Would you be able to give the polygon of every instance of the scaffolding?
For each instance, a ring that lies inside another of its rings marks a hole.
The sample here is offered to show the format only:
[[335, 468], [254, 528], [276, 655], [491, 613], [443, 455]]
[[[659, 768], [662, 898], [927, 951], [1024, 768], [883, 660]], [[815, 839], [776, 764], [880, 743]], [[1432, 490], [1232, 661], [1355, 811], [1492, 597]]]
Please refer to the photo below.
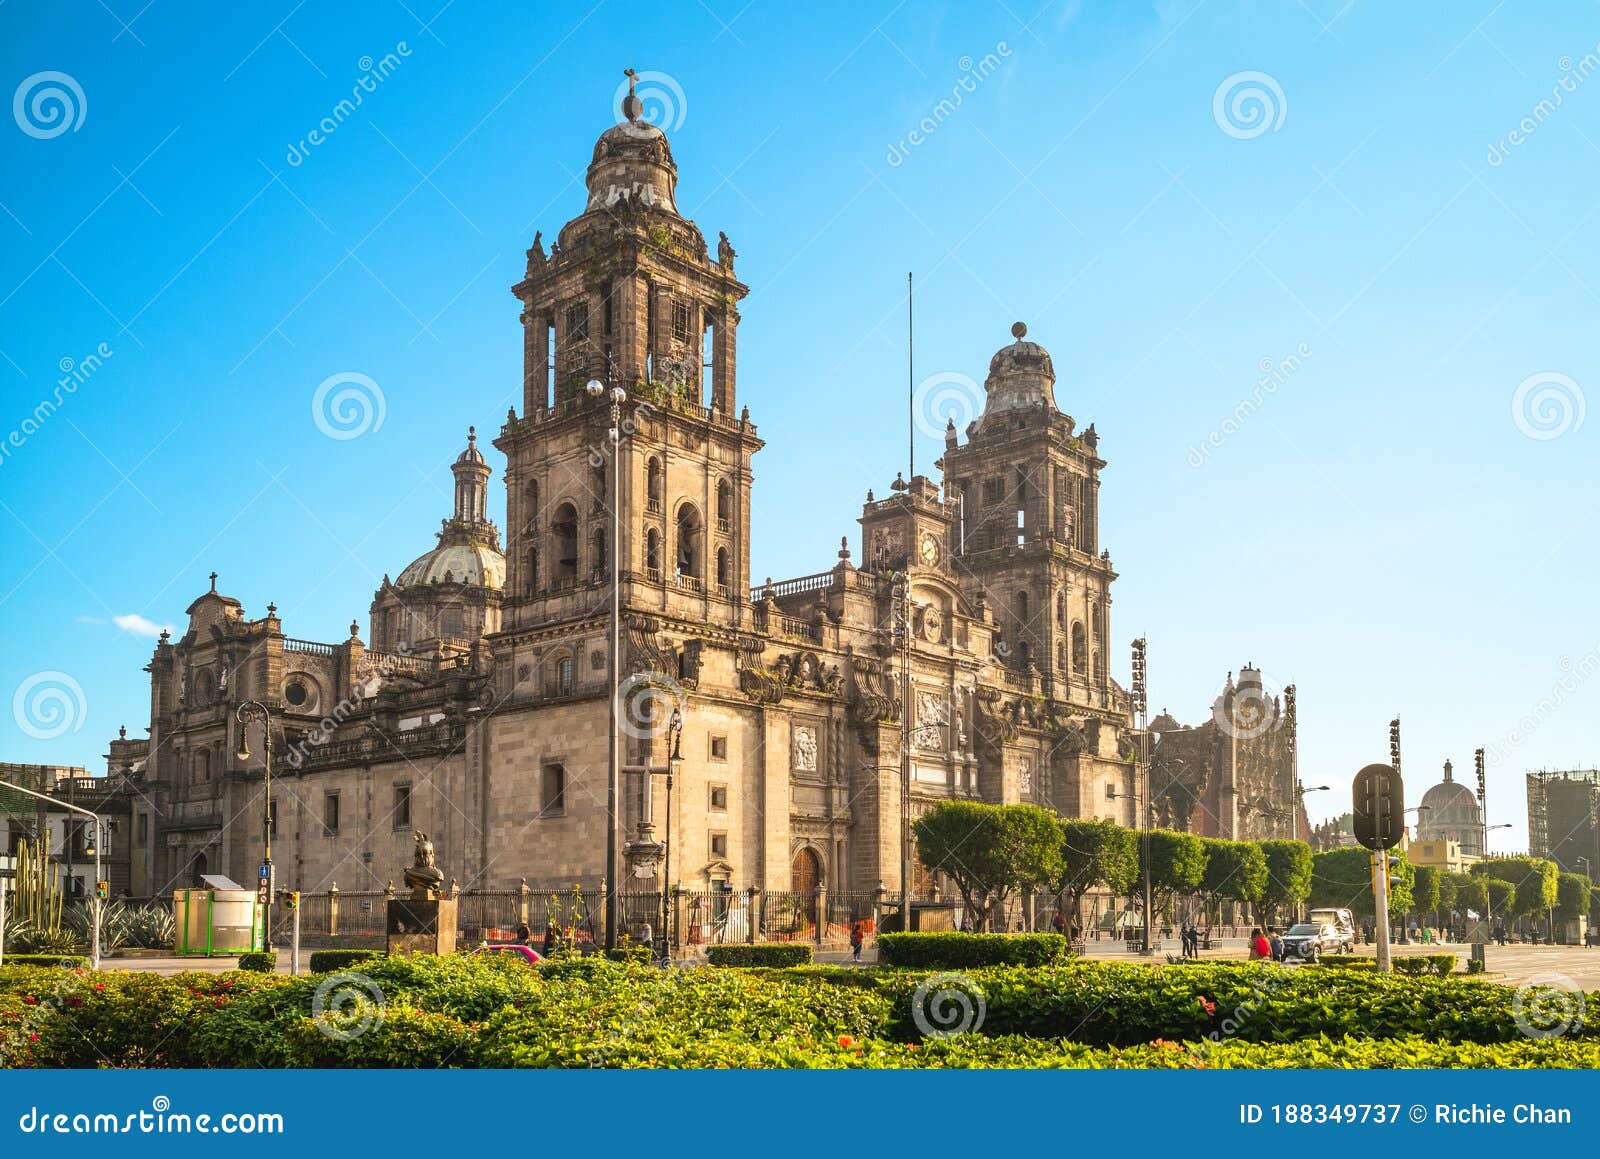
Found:
[[1581, 858], [1590, 877], [1600, 870], [1600, 769], [1554, 771], [1540, 770], [1526, 775], [1530, 855], [1555, 860], [1564, 871], [1575, 872]]

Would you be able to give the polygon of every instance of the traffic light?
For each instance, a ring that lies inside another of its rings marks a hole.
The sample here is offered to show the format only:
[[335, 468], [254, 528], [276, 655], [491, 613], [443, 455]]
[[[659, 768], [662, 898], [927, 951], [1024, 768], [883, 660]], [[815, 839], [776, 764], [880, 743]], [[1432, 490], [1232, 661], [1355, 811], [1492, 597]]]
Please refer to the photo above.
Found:
[[300, 892], [297, 890], [284, 890], [281, 895], [283, 907], [288, 910], [294, 910], [298, 908], [300, 899]]
[[1355, 778], [1353, 786], [1353, 830], [1359, 844], [1373, 851], [1391, 849], [1399, 843], [1404, 829], [1404, 792], [1400, 775], [1391, 765], [1373, 764], [1363, 767]]
[[109, 899], [110, 885], [109, 881], [104, 879], [96, 880], [95, 887], [95, 894], [96, 898], [103, 901]]

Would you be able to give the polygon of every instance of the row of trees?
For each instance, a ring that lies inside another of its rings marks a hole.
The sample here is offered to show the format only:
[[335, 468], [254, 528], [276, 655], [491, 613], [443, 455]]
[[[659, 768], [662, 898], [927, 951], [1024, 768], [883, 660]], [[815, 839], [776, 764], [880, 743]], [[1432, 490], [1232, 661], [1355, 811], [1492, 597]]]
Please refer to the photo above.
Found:
[[[1124, 896], [1142, 892], [1144, 844], [1138, 832], [1100, 819], [1064, 819], [1036, 806], [947, 801], [937, 805], [913, 825], [920, 859], [928, 868], [945, 873], [986, 929], [1011, 897], [1042, 893], [1056, 894], [1062, 912], [1080, 915], [1083, 898], [1097, 889]], [[1151, 887], [1158, 912], [1170, 912], [1174, 896], [1198, 896], [1212, 917], [1224, 902], [1237, 902], [1252, 907], [1258, 921], [1271, 922], [1306, 899], [1311, 889], [1313, 857], [1308, 845], [1294, 840], [1229, 841], [1155, 829], [1148, 834]]]
[[[1062, 818], [1036, 806], [947, 801], [937, 805], [913, 825], [922, 864], [947, 875], [986, 929], [1013, 897], [1053, 893], [1062, 912], [1081, 916], [1084, 897], [1097, 890], [1128, 897], [1142, 893], [1144, 845], [1140, 833], [1104, 820]], [[1151, 885], [1156, 912], [1171, 914], [1175, 897], [1197, 897], [1213, 924], [1222, 905], [1231, 902], [1246, 906], [1259, 924], [1277, 925], [1300, 904], [1347, 908], [1369, 919], [1375, 912], [1370, 853], [1360, 846], [1313, 853], [1306, 843], [1286, 840], [1230, 841], [1155, 829], [1148, 834]], [[1394, 850], [1389, 893], [1390, 919], [1401, 922], [1409, 913], [1442, 926], [1451, 914], [1473, 910], [1485, 918], [1540, 917], [1551, 912], [1570, 918], [1589, 911], [1595, 896], [1586, 877], [1561, 873], [1553, 861], [1528, 857], [1495, 858], [1476, 863], [1467, 874], [1411, 865], [1400, 850]]]

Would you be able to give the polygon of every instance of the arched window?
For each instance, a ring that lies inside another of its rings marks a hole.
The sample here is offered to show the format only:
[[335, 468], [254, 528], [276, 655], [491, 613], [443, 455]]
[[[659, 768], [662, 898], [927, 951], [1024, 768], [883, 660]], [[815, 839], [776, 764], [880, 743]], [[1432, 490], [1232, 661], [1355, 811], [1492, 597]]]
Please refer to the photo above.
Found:
[[555, 578], [558, 587], [570, 586], [576, 582], [578, 567], [578, 535], [577, 512], [571, 503], [564, 503], [555, 510], [552, 522], [552, 530], [555, 536], [556, 556], [556, 569]]
[[692, 503], [685, 503], [678, 509], [677, 520], [676, 567], [677, 574], [698, 579], [703, 573], [702, 528], [699, 512]]
[[653, 456], [648, 459], [646, 467], [646, 489], [647, 509], [656, 512], [660, 512], [663, 486], [663, 475], [660, 460]]
[[719, 589], [726, 589], [729, 585], [729, 559], [728, 550], [724, 547], [718, 547], [716, 557], [716, 583]]
[[530, 595], [536, 594], [540, 587], [540, 555], [538, 547], [530, 547], [526, 554], [526, 565], [525, 588], [526, 593]]
[[555, 694], [559, 696], [569, 695], [574, 691], [575, 673], [575, 665], [572, 656], [564, 656], [556, 661], [555, 670]]
[[1065, 628], [1067, 620], [1067, 605], [1066, 592], [1059, 592], [1056, 598], [1056, 622], [1059, 627]]
[[724, 478], [718, 481], [716, 500], [716, 512], [719, 530], [727, 530], [731, 528], [733, 517], [733, 502], [732, 485], [728, 479]]
[[1093, 553], [1095, 549], [1094, 519], [1094, 493], [1092, 480], [1088, 477], [1080, 478], [1079, 503], [1076, 517], [1080, 549], [1086, 552]]
[[608, 462], [603, 458], [592, 467], [592, 481], [591, 485], [594, 496], [593, 508], [597, 511], [603, 510], [607, 497]]
[[193, 779], [197, 782], [203, 782], [209, 780], [210, 772], [210, 752], [206, 749], [197, 749], [193, 755]]
[[646, 536], [646, 554], [645, 563], [647, 571], [655, 576], [659, 576], [660, 570], [660, 536], [658, 530], [650, 529]]
[[1058, 671], [1064, 674], [1068, 669], [1067, 647], [1065, 641], [1060, 641], [1057, 646], [1057, 654], [1056, 667]]
[[1088, 655], [1086, 635], [1083, 623], [1079, 621], [1074, 621], [1071, 632], [1072, 667], [1074, 672], [1080, 676], [1088, 674]]
[[1029, 594], [1025, 591], [1018, 591], [1015, 597], [1016, 614], [1019, 622], [1025, 625], [1029, 619], [1030, 613], [1030, 603]]
[[609, 559], [607, 551], [607, 532], [602, 526], [594, 529], [593, 538], [594, 570], [597, 577], [604, 576], [609, 565]]
[[464, 637], [464, 626], [462, 610], [458, 607], [449, 607], [442, 612], [440, 618], [440, 636], [452, 639], [458, 639]]
[[1094, 652], [1093, 659], [1094, 680], [1097, 685], [1104, 683], [1104, 665], [1101, 653], [1098, 650]]

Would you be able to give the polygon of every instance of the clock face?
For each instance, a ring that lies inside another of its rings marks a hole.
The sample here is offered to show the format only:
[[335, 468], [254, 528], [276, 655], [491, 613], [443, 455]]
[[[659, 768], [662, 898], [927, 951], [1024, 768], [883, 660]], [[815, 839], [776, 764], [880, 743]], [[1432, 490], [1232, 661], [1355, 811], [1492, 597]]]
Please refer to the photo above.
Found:
[[921, 538], [920, 545], [920, 558], [925, 565], [932, 566], [938, 563], [940, 556], [940, 549], [938, 541], [934, 535], [925, 533]]

